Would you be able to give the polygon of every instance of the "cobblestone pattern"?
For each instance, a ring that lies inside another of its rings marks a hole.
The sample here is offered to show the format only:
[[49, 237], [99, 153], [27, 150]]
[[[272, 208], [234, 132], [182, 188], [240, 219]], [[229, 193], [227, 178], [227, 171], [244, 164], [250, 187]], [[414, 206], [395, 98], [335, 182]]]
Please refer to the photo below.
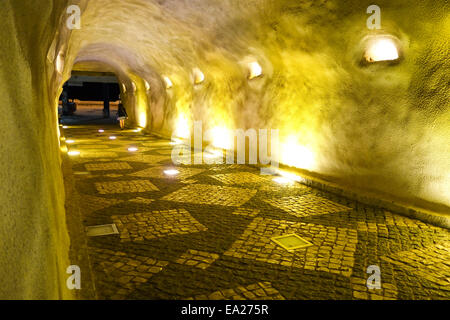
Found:
[[154, 199], [150, 199], [141, 197], [137, 197], [137, 198], [129, 200], [130, 201], [137, 203], [144, 204], [150, 204], [155, 201]]
[[369, 289], [367, 285], [367, 279], [356, 278], [352, 278], [351, 281], [353, 292], [353, 298], [359, 300], [396, 300], [398, 295], [397, 287], [395, 285], [387, 283], [382, 283], [380, 289], [373, 288]]
[[[277, 264], [288, 267], [294, 267], [340, 274], [347, 276], [351, 275], [354, 262], [354, 253], [356, 249], [357, 241], [357, 234], [355, 230], [341, 228], [327, 227], [318, 225], [290, 222], [292, 221], [256, 218], [225, 254], [238, 258], [243, 258], [270, 263]], [[297, 250], [294, 252], [285, 250], [273, 242], [270, 238], [293, 233], [297, 234], [314, 245], [304, 249]]]
[[[270, 176], [260, 176], [260, 169], [243, 165], [173, 165], [170, 155], [172, 148], [168, 141], [128, 130], [121, 131], [111, 127], [103, 127], [105, 134], [96, 133], [100, 127], [84, 126], [65, 130], [67, 138], [77, 142], [68, 148], [94, 154], [93, 158], [71, 157], [75, 186], [81, 200], [79, 204], [84, 226], [117, 223], [120, 234], [87, 238], [95, 283], [100, 299], [182, 299], [188, 297], [199, 299], [366, 299], [450, 299], [450, 293], [448, 289], [450, 232], [419, 221], [374, 208], [299, 184], [278, 183]], [[289, 252], [274, 243], [271, 238], [293, 233], [312, 243], [310, 247]], [[141, 178], [132, 175], [156, 167], [153, 172], [164, 168], [175, 168], [181, 172], [197, 172], [189, 178], [161, 179], [159, 174]], [[366, 269], [371, 265], [379, 266], [381, 273], [381, 289], [368, 289], [366, 283], [369, 276]], [[113, 168], [109, 164], [119, 162], [129, 166]], [[132, 154], [126, 149], [134, 145], [140, 150]], [[87, 168], [99, 168], [93, 173], [86, 172]], [[115, 135], [118, 140], [108, 140], [109, 135]]]
[[256, 190], [226, 187], [210, 185], [194, 184], [185, 187], [163, 198], [163, 200], [187, 203], [216, 205], [229, 206], [239, 206], [244, 204], [256, 194]]
[[244, 208], [240, 207], [242, 208], [237, 208], [233, 213], [233, 214], [238, 215], [240, 215], [248, 217], [253, 217], [257, 216], [260, 212], [260, 210], [251, 208]]
[[[94, 267], [103, 277], [99, 280], [99, 284], [103, 287], [101, 291], [101, 298], [117, 299], [118, 300], [126, 299], [129, 293], [133, 291], [140, 285], [147, 282], [151, 277], [160, 272], [170, 263], [166, 261], [162, 261], [144, 256], [140, 256], [119, 251], [115, 251], [95, 248], [88, 248], [94, 257]], [[114, 288], [120, 285], [120, 289], [116, 291], [108, 288]]]
[[108, 163], [97, 163], [85, 164], [85, 166], [86, 170], [91, 171], [98, 171], [119, 170], [128, 170], [133, 169], [128, 163], [124, 162], [112, 162]]
[[198, 268], [203, 269], [203, 270], [207, 268], [215, 261], [220, 257], [218, 254], [195, 250], [188, 250], [187, 252], [182, 254], [180, 258], [175, 261], [177, 263]]
[[285, 192], [290, 190], [310, 192], [312, 189], [304, 185], [298, 184], [299, 183], [280, 184], [276, 183], [278, 184], [262, 184], [259, 186], [259, 190], [271, 193]]
[[195, 232], [205, 231], [208, 229], [196, 220], [185, 210], [178, 210], [174, 210], [158, 211], [139, 213], [123, 216], [112, 216], [112, 219], [118, 228], [119, 230], [121, 241], [142, 241], [167, 236], [192, 233]]
[[172, 179], [187, 179], [200, 173], [204, 171], [203, 169], [189, 168], [178, 168], [179, 174], [171, 176], [163, 172], [171, 168], [165, 167], [153, 167], [131, 174], [131, 176], [149, 178]]
[[324, 198], [313, 195], [304, 195], [302, 196], [295, 196], [266, 200], [266, 202], [287, 212], [297, 217], [304, 217], [312, 215], [320, 215], [339, 212], [348, 211], [352, 209]]
[[225, 184], [230, 185], [236, 184], [257, 183], [266, 183], [268, 179], [264, 177], [259, 175], [247, 172], [237, 172], [239, 173], [234, 173], [222, 174], [212, 175], [211, 177]]
[[114, 152], [105, 151], [89, 150], [82, 150], [84, 151], [80, 151], [80, 157], [83, 158], [103, 158], [105, 157], [110, 158], [114, 158], [118, 157], [118, 154]]
[[442, 244], [438, 244], [425, 248], [415, 249], [408, 251], [397, 252], [389, 256], [383, 256], [382, 259], [400, 267], [405, 270], [430, 281], [440, 286], [445, 290], [450, 291], [450, 247], [447, 242]]
[[170, 157], [158, 155], [157, 155], [135, 154], [137, 155], [135, 155], [126, 157], [118, 159], [118, 160], [122, 161], [137, 162], [142, 162], [150, 164], [158, 164], [162, 161], [166, 161], [170, 159]]
[[283, 296], [275, 289], [271, 286], [273, 285], [269, 282], [259, 282], [261, 283], [252, 284], [245, 287], [241, 286], [233, 289], [227, 289], [214, 292], [208, 295], [200, 295], [193, 298], [187, 298], [187, 300], [285, 300]]
[[152, 183], [148, 180], [134, 180], [130, 181], [95, 182], [95, 186], [100, 194], [111, 194], [130, 193], [154, 191], [159, 191], [159, 189]]

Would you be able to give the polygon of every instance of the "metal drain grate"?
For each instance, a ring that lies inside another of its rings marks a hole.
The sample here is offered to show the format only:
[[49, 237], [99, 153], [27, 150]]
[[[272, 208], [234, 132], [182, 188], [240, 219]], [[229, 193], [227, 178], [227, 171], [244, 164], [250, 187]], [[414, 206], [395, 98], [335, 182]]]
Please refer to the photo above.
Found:
[[109, 224], [105, 225], [91, 226], [86, 228], [87, 236], [91, 237], [102, 236], [108, 235], [119, 234], [118, 230], [115, 224]]
[[271, 240], [286, 250], [291, 251], [312, 246], [312, 243], [311, 243], [295, 234], [287, 234], [289, 235], [285, 235], [271, 238]]

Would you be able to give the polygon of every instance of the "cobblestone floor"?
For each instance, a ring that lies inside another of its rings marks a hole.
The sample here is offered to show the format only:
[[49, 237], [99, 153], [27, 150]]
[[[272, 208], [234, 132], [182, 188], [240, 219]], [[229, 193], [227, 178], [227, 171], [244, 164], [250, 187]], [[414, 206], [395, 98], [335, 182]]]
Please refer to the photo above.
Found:
[[[119, 234], [88, 238], [88, 247], [98, 297], [104, 299], [450, 299], [450, 231], [379, 209], [370, 207], [298, 184], [292, 185], [280, 185], [269, 176], [261, 176], [256, 168], [243, 165], [173, 165], [170, 156], [172, 147], [168, 141], [128, 130], [121, 131], [111, 126], [103, 127], [105, 133], [98, 133], [99, 128], [93, 125], [65, 129], [66, 137], [76, 141], [68, 148], [82, 152], [79, 157], [70, 157], [77, 191], [80, 195], [84, 227], [116, 223]], [[288, 234], [296, 234], [313, 245], [288, 252], [270, 239]], [[381, 273], [381, 289], [367, 289], [366, 282], [369, 276], [366, 269], [372, 265], [379, 266]], [[169, 169], [177, 169], [179, 174], [171, 177], [163, 172]], [[139, 151], [129, 152], [128, 147], [137, 147]]]

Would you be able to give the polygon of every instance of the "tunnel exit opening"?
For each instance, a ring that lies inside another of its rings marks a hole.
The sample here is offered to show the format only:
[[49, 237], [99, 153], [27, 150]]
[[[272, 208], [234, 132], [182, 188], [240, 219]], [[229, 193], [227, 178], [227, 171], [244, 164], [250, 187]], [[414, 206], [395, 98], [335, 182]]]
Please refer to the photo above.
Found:
[[65, 125], [88, 124], [114, 124], [116, 121], [116, 115], [120, 99], [120, 90], [118, 81], [115, 74], [103, 72], [87, 72], [73, 71], [69, 80], [64, 84], [62, 92], [59, 98], [58, 110], [59, 122]]

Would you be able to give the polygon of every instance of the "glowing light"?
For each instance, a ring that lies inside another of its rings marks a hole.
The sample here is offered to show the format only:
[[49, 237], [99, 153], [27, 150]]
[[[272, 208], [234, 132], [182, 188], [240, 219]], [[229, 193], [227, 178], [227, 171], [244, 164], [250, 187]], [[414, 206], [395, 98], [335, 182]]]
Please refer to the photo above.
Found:
[[254, 61], [248, 64], [249, 72], [249, 80], [256, 78], [262, 75], [262, 68], [260, 64], [258, 62]]
[[103, 129], [99, 129], [98, 132], [100, 133], [104, 133], [104, 130]]
[[130, 152], [134, 152], [138, 151], [138, 148], [136, 147], [129, 147], [128, 150]]
[[73, 151], [69, 151], [68, 154], [70, 156], [78, 156], [80, 155], [80, 151], [79, 151], [71, 150]]
[[232, 148], [232, 138], [231, 134], [229, 130], [223, 127], [214, 127], [211, 131], [212, 141], [212, 145], [215, 147], [228, 150]]
[[122, 84], [122, 89], [123, 93], [126, 93], [127, 91], [125, 84]]
[[205, 81], [205, 77], [203, 73], [200, 69], [196, 68], [194, 68], [193, 71], [194, 80], [194, 84], [200, 84]]
[[277, 170], [277, 173], [284, 178], [288, 179], [289, 180], [299, 182], [303, 181], [305, 180], [301, 177], [295, 174], [281, 170]]
[[142, 128], [136, 128], [138, 129], [134, 129], [133, 132], [138, 133], [142, 131], [144, 129]]
[[67, 140], [66, 143], [68, 144], [72, 144], [76, 142], [73, 140]]
[[166, 89], [169, 89], [173, 87], [173, 84], [171, 80], [166, 76], [164, 76], [164, 81], [166, 85]]
[[287, 178], [283, 177], [276, 177], [272, 180], [275, 182], [281, 184], [292, 184], [293, 182], [293, 181]]
[[150, 85], [145, 79], [144, 81], [146, 90], [149, 91], [150, 89]]
[[315, 158], [313, 153], [309, 149], [304, 146], [298, 144], [296, 137], [291, 137], [282, 145], [281, 152], [281, 162], [287, 165], [304, 169], [310, 170], [314, 169], [315, 163]]
[[57, 57], [56, 60], [56, 71], [61, 74], [62, 74], [64, 67], [64, 61], [63, 54], [60, 52]]
[[70, 127], [67, 126], [63, 126], [63, 129], [68, 129]]
[[178, 117], [175, 128], [175, 134], [177, 137], [184, 138], [186, 139], [190, 137], [190, 124], [188, 119], [183, 116], [179, 116], [181, 117]]
[[393, 40], [386, 38], [382, 38], [380, 39], [375, 39], [369, 42], [368, 47], [365, 53], [365, 59], [369, 62], [387, 61], [398, 60], [399, 56], [398, 50]]
[[147, 114], [145, 110], [143, 110], [139, 112], [138, 118], [138, 122], [140, 127], [146, 127], [147, 123]]
[[169, 169], [171, 170], [166, 170], [165, 169], [164, 174], [171, 176], [174, 176], [179, 174], [180, 173], [179, 171], [174, 169]]
[[115, 136], [110, 136], [109, 139], [111, 140], [115, 140], [118, 138]]

